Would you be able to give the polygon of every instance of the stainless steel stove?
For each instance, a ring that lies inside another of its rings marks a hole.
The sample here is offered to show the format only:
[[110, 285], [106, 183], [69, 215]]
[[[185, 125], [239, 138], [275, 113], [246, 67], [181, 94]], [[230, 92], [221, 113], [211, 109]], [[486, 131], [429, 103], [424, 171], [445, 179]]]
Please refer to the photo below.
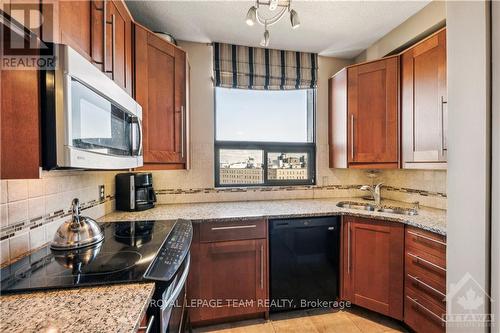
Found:
[[99, 224], [104, 234], [104, 241], [93, 246], [67, 251], [52, 250], [48, 245], [10, 265], [2, 268], [0, 273], [1, 279], [1, 294], [27, 292], [37, 290], [71, 288], [120, 283], [143, 282], [155, 282], [156, 287], [154, 296], [148, 311], [152, 332], [180, 332], [186, 319], [185, 302], [185, 284], [189, 270], [189, 249], [192, 237], [192, 226], [190, 221], [180, 220], [176, 221], [144, 221], [107, 223]]

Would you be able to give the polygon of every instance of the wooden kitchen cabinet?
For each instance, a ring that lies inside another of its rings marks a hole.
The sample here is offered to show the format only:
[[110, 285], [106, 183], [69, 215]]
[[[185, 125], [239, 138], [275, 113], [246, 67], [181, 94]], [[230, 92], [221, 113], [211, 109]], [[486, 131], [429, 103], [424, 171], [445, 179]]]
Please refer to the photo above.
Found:
[[142, 107], [143, 115], [143, 148], [145, 169], [180, 169], [185, 168], [186, 162], [186, 82], [187, 78], [186, 71], [186, 56], [185, 52], [139, 25], [135, 25], [135, 75], [136, 83], [135, 98]]
[[358, 168], [399, 168], [399, 109], [398, 105], [399, 79], [399, 58], [395, 56], [366, 63], [351, 66], [340, 72], [330, 79], [329, 122], [330, 167], [335, 168], [341, 167]]
[[364, 218], [345, 216], [343, 222], [342, 251], [342, 260], [343, 272], [341, 290], [342, 298], [360, 306], [394, 318], [399, 320], [403, 320], [404, 266], [404, 228], [403, 224]]
[[85, 1], [43, 0], [42, 5], [42, 11], [48, 18], [42, 29], [43, 40], [69, 45], [111, 78], [121, 87], [131, 95], [133, 94], [133, 55], [132, 18], [123, 0], [97, 1]]
[[[255, 220], [257, 221], [205, 222], [195, 226], [191, 255], [192, 267], [188, 283], [188, 298], [191, 303], [190, 314], [191, 322], [195, 325], [225, 321], [231, 318], [238, 318], [261, 315], [267, 312], [266, 301], [268, 297], [268, 254], [266, 224], [266, 220]], [[248, 239], [247, 232], [251, 232], [255, 239]]]
[[447, 151], [447, 94], [446, 71], [446, 30], [443, 29], [404, 52], [401, 57], [402, 128], [402, 160], [403, 168], [438, 169], [446, 169]]
[[416, 332], [435, 333], [445, 332], [446, 296], [446, 237], [429, 232], [418, 228], [407, 226], [405, 233], [405, 277], [404, 322]]

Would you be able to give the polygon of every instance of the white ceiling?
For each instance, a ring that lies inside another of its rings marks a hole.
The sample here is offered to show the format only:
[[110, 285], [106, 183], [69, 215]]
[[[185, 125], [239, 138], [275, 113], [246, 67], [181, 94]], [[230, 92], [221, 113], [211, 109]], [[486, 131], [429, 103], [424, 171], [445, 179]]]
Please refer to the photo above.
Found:
[[[428, 4], [430, 0], [415, 1], [330, 1], [292, 0], [292, 8], [298, 12], [301, 24], [298, 29], [292, 30], [288, 15], [270, 28], [270, 48], [314, 52], [327, 56], [334, 56], [344, 58], [353, 58], [380, 38]], [[264, 28], [258, 24], [251, 26], [245, 25], [245, 17], [248, 9], [255, 1], [238, 0], [234, 1], [170, 0], [158, 1], [127, 1], [131, 13], [138, 22], [155, 31], [169, 32], [178, 40], [201, 42], [221, 42], [258, 47]]]

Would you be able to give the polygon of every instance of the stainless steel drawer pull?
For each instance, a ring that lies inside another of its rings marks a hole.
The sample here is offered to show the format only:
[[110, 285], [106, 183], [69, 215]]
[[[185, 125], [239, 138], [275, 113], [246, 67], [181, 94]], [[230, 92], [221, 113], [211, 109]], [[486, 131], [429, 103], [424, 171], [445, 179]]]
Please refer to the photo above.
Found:
[[446, 295], [433, 287], [422, 281], [420, 278], [412, 276], [413, 275], [407, 274], [410, 278], [419, 284], [431, 290], [443, 298], [443, 302]]
[[446, 246], [446, 243], [438, 240], [436, 240], [430, 237], [417, 233], [410, 231], [408, 231], [408, 234], [410, 234], [416, 237], [431, 241], [441, 245]]
[[223, 230], [240, 229], [244, 229], [255, 228], [258, 226], [254, 224], [255, 225], [244, 225], [236, 226], [218, 227], [213, 227], [210, 229], [214, 231], [219, 230]]
[[261, 261], [260, 266], [260, 285], [261, 289], [264, 289], [264, 247], [265, 246], [261, 245], [260, 250], [260, 257]]
[[151, 331], [153, 324], [154, 319], [154, 315], [152, 316], [151, 316], [148, 322], [147, 326], [142, 326], [137, 329], [139, 330], [145, 330], [145, 333], [149, 333]]
[[418, 256], [408, 252], [408, 255], [412, 257], [418, 261], [416, 262], [422, 262], [433, 267], [443, 271], [446, 272], [446, 269], [440, 266], [422, 258]]
[[417, 299], [414, 299], [409, 296], [406, 296], [411, 302], [419, 308], [423, 310], [434, 317], [437, 320], [444, 324], [446, 321], [441, 317], [430, 310], [421, 304], [419, 303]]

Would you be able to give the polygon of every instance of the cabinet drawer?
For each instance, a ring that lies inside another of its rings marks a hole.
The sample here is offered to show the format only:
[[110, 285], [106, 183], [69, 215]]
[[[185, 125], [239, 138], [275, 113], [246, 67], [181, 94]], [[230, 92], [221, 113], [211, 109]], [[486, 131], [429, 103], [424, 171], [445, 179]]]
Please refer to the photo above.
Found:
[[434, 284], [440, 292], [445, 293], [446, 287], [446, 269], [445, 260], [421, 252], [413, 251], [411, 249], [407, 249], [405, 256], [405, 268], [406, 273], [419, 278], [434, 282]]
[[418, 228], [406, 227], [406, 247], [416, 250], [419, 252], [421, 251], [430, 254], [439, 258], [446, 259], [446, 237], [430, 232]]
[[202, 222], [200, 226], [200, 242], [209, 242], [222, 241], [251, 239], [266, 238], [266, 221], [263, 219], [256, 220], [219, 222]]
[[430, 302], [434, 303], [438, 307], [445, 312], [446, 304], [446, 296], [442, 289], [443, 289], [442, 284], [436, 282], [424, 276], [420, 276], [416, 274], [406, 273], [405, 283], [406, 295], [410, 292], [415, 294], [418, 300], [424, 298]]
[[443, 318], [444, 311], [432, 303], [414, 293], [410, 290], [407, 290], [405, 297], [404, 318], [404, 322], [410, 327], [417, 332], [434, 333], [441, 332], [445, 332], [445, 322]]

